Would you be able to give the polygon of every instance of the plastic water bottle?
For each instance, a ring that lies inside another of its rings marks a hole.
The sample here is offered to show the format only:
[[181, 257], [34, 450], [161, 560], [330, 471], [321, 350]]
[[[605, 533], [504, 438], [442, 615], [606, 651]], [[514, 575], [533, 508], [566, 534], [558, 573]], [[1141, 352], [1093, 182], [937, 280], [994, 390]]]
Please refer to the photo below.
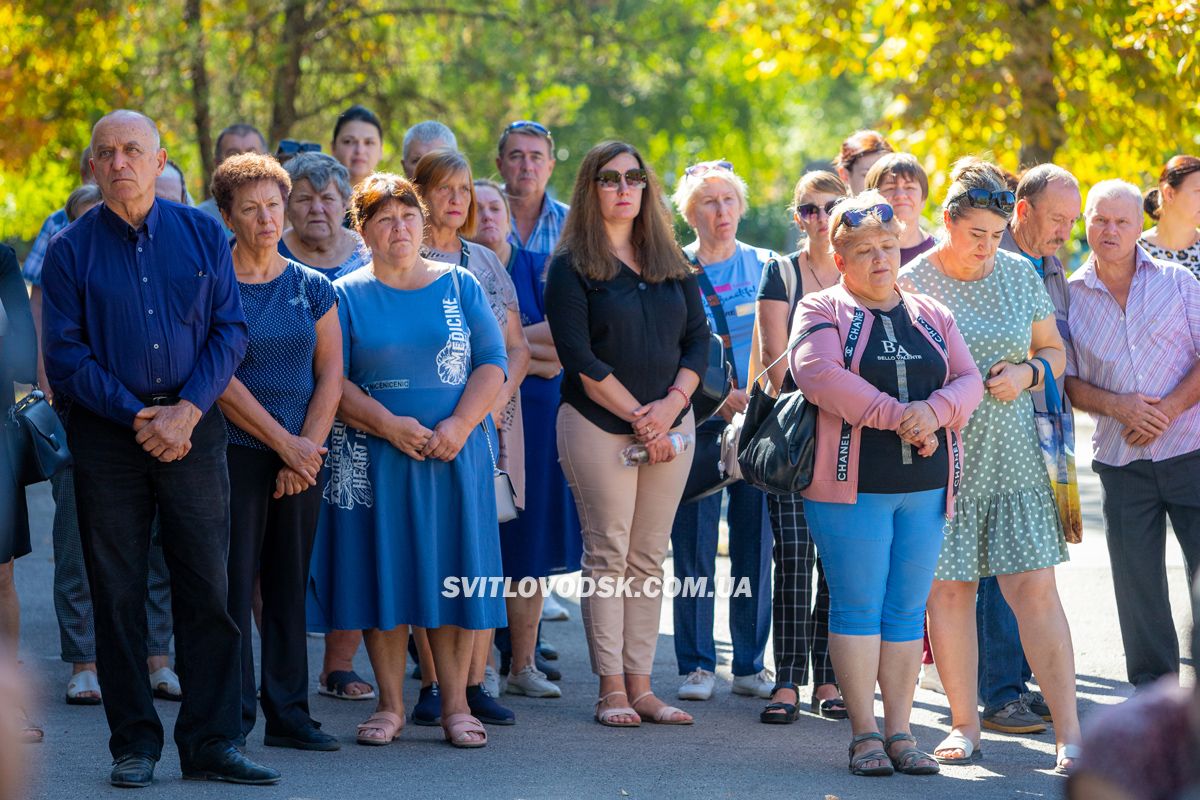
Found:
[[[639, 443], [635, 443], [623, 449], [620, 454], [621, 462], [624, 466], [637, 466], [649, 463], [649, 453], [645, 445]], [[676, 456], [688, 450], [692, 445], [694, 440], [691, 435], [673, 432], [667, 436]]]

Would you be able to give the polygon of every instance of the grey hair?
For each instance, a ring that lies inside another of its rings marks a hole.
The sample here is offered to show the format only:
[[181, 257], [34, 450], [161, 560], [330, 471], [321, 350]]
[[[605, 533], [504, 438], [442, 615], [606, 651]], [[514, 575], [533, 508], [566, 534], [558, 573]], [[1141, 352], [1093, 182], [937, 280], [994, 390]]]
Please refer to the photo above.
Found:
[[[957, 220], [973, 208], [967, 200], [966, 192], [973, 189], [981, 189], [989, 192], [1004, 191], [1009, 188], [1003, 172], [995, 165], [977, 157], [964, 157], [954, 163], [951, 173], [951, 182], [942, 209], [948, 213], [951, 219]], [[1012, 215], [1004, 215], [994, 207], [989, 207], [989, 211], [1007, 219]]]
[[86, 206], [93, 206], [103, 201], [100, 188], [95, 183], [86, 183], [75, 189], [68, 198], [64, 207], [69, 222], [74, 222], [81, 214], [81, 209]]
[[156, 123], [148, 116], [140, 112], [127, 109], [118, 109], [107, 114], [95, 123], [92, 130], [92, 141], [94, 142], [95, 131], [99, 126], [108, 121], [124, 121], [135, 120], [147, 126], [153, 136], [153, 149], [158, 150], [161, 146], [161, 138]]
[[1132, 203], [1137, 209], [1136, 216], [1140, 219], [1143, 202], [1141, 190], [1135, 185], [1127, 181], [1119, 179], [1110, 179], [1101, 181], [1093, 186], [1087, 194], [1084, 212], [1085, 217], [1091, 216], [1099, 202], [1108, 199], [1125, 199]]
[[1052, 183], [1057, 181], [1068, 184], [1078, 190], [1079, 184], [1076, 178], [1067, 170], [1053, 163], [1043, 163], [1030, 168], [1023, 173], [1015, 191], [1017, 200], [1026, 199], [1032, 202], [1040, 194]]
[[402, 145], [402, 157], [407, 157], [411, 143], [429, 143], [437, 141], [443, 142], [450, 150], [457, 150], [457, 140], [452, 131], [444, 124], [435, 120], [426, 120], [409, 127], [404, 135]]
[[330, 155], [316, 152], [304, 152], [293, 157], [283, 164], [294, 186], [300, 179], [307, 180], [316, 191], [321, 191], [332, 181], [345, 202], [349, 204], [352, 192], [349, 172], [347, 168]]

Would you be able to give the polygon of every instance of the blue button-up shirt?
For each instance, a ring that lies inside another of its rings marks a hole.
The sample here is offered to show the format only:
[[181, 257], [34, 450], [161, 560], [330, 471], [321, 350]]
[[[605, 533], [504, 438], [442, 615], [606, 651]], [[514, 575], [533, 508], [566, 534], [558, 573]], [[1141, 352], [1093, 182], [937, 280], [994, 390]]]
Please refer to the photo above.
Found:
[[60, 231], [66, 227], [69, 223], [65, 209], [59, 209], [51, 214], [44, 222], [23, 264], [22, 271], [25, 278], [35, 287], [41, 287], [43, 266], [50, 240]]
[[98, 415], [130, 427], [137, 412], [146, 405], [139, 397], [175, 393], [205, 413], [224, 390], [246, 351], [248, 334], [228, 244], [220, 225], [201, 211], [158, 198], [140, 228], [135, 229], [103, 204], [89, 211], [51, 241], [43, 276], [43, 318], [46, 373], [56, 393], [66, 395]]
[[527, 241], [522, 242], [514, 224], [509, 235], [509, 242], [515, 246], [537, 253], [552, 254], [560, 238], [570, 207], [555, 200], [547, 193], [543, 198], [542, 208], [534, 228]]

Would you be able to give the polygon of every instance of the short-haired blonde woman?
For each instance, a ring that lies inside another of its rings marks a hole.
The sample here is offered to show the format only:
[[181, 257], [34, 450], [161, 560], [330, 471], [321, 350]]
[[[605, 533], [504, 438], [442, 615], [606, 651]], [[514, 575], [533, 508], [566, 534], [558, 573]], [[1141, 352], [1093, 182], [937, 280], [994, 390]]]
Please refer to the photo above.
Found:
[[[560, 459], [578, 506], [583, 527], [583, 576], [607, 582], [621, 582], [628, 590], [617, 595], [583, 597], [582, 610], [592, 668], [601, 681], [594, 719], [607, 726], [632, 727], [644, 720], [665, 724], [691, 724], [692, 716], [655, 698], [650, 685], [660, 617], [661, 595], [642, 593], [648, 579], [661, 580], [672, 524], [691, 467], [692, 451], [676, 454], [669, 433], [694, 434], [690, 400], [707, 365], [709, 332], [699, 287], [675, 241], [658, 180], [632, 145], [609, 141], [597, 145], [582, 159], [564, 232], [548, 269], [545, 299], [550, 328], [565, 372], [556, 430]], [[649, 461], [639, 466], [622, 466], [621, 450], [636, 442], [646, 446]]]
[[[710, 328], [724, 339], [726, 357], [733, 367], [734, 387], [718, 414], [698, 427], [697, 436], [718, 440], [727, 423], [747, 406], [754, 327], [753, 301], [766, 262], [779, 256], [771, 250], [754, 247], [737, 240], [738, 225], [747, 208], [747, 186], [728, 161], [707, 161], [688, 166], [678, 183], [672, 200], [697, 237], [684, 248], [700, 287]], [[767, 698], [774, 689], [774, 678], [762, 662], [771, 624], [771, 548], [764, 491], [739, 481], [714, 494], [678, 507], [671, 536], [675, 577], [685, 583], [693, 579], [715, 580], [719, 523], [726, 498], [732, 581], [748, 581], [752, 595], [729, 598], [734, 693]], [[714, 691], [717, 654], [714, 638], [715, 600], [712, 596], [680, 596], [673, 598], [675, 651], [680, 675], [686, 677], [677, 694], [683, 700], [708, 700]]]
[[420, 249], [427, 216], [424, 203], [411, 183], [397, 175], [377, 172], [358, 185], [351, 202], [351, 217], [372, 252], [371, 264], [335, 282], [343, 340], [345, 378], [338, 416], [330, 441], [329, 470], [309, 585], [308, 619], [314, 629], [362, 629], [379, 687], [379, 710], [358, 727], [358, 742], [370, 745], [387, 745], [404, 727], [403, 681], [409, 625], [426, 628], [441, 686], [440, 722], [451, 745], [479, 748], [487, 743], [486, 729], [468, 711], [466, 684], [474, 633], [506, 624], [502, 596], [446, 592], [446, 579], [486, 578], [501, 574], [496, 498], [492, 482], [494, 431], [490, 418], [507, 366], [503, 336], [478, 281], [465, 269], [421, 257]]
[[[303, 605], [321, 497], [318, 481], [327, 440], [342, 390], [342, 341], [333, 286], [324, 275], [285, 258], [278, 252], [291, 182], [287, 172], [271, 156], [249, 153], [226, 158], [213, 175], [212, 192], [224, 223], [234, 233], [233, 263], [249, 331], [247, 354], [218, 402], [226, 419], [230, 484], [229, 611], [242, 632], [241, 733], [244, 740], [254, 726], [260, 690], [268, 745], [310, 750], [337, 750], [338, 742], [309, 717], [307, 655]], [[259, 627], [262, 640], [261, 684], [255, 673], [250, 620], [256, 581], [261, 581], [262, 612]]]
[[1061, 376], [1067, 362], [1051, 298], [1027, 259], [998, 249], [1014, 209], [1015, 197], [1002, 170], [987, 162], [969, 158], [956, 163], [943, 207], [945, 240], [904, 268], [898, 283], [904, 290], [928, 294], [952, 310], [980, 373], [985, 376], [987, 393], [963, 434], [965, 454], [961, 488], [946, 534], [929, 602], [929, 634], [938, 669], [951, 709], [953, 731], [933, 752], [942, 764], [966, 764], [979, 759], [978, 659], [976, 601], [979, 578], [995, 576], [1018, 621], [1022, 645], [1052, 714], [1057, 745], [1056, 771], [1070, 771], [1080, 743], [1071, 634], [1055, 583], [1054, 566], [1068, 559], [1064, 535], [1036, 433], [1031, 391], [1043, 387], [1047, 368]]
[[[799, 494], [766, 496], [774, 542], [774, 573], [772, 627], [776, 680], [770, 703], [760, 714], [761, 723], [787, 725], [796, 719], [800, 703], [799, 688], [808, 684], [810, 661], [813, 681], [810, 709], [822, 716], [843, 720], [847, 715], [844, 699], [840, 696], [829, 652], [829, 591], [823, 567], [804, 514], [803, 497]], [[836, 285], [841, 276], [829, 245], [830, 212], [848, 193], [848, 188], [838, 176], [828, 171], [811, 171], [800, 178], [795, 187], [790, 211], [803, 236], [796, 252], [767, 262], [757, 294], [755, 320], [758, 351], [753, 370], [757, 376], [763, 365], [772, 365], [766, 380], [774, 393], [791, 387], [786, 360], [779, 360], [790, 338], [789, 329], [799, 301], [805, 296]]]
[[[790, 366], [798, 386], [819, 408], [813, 480], [804, 493], [806, 516], [822, 556], [830, 588], [830, 651], [851, 720], [850, 772], [866, 776], [937, 773], [939, 765], [916, 747], [909, 720], [921, 654], [926, 602], [941, 548], [943, 520], [953, 514], [961, 456], [960, 432], [983, 395], [982, 379], [950, 312], [934, 299], [897, 288], [900, 225], [881, 194], [870, 190], [835, 206], [829, 232], [842, 282], [802, 300], [793, 327], [794, 335], [808, 334], [791, 355]], [[880, 734], [874, 714], [874, 692], [877, 682], [883, 698], [885, 738]]]

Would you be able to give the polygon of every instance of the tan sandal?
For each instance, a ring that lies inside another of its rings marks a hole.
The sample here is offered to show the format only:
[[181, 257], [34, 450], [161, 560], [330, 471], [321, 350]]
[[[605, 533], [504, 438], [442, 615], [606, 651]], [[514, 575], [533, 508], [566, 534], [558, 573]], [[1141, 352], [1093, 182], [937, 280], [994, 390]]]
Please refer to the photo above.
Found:
[[[690, 714], [676, 707], [668, 705], [664, 705], [649, 719], [652, 723], [666, 725], [692, 725], [694, 721]], [[653, 691], [647, 691], [633, 700], [631, 704], [635, 707], [637, 703], [649, 696], [653, 696]], [[675, 719], [670, 718], [681, 713], [687, 718], [683, 720]]]
[[[399, 714], [387, 711], [378, 711], [356, 727], [356, 740], [358, 744], [370, 746], [384, 746], [390, 744], [400, 733], [404, 726], [403, 713]], [[367, 731], [381, 731], [383, 736], [366, 736]]]
[[[475, 717], [467, 713], [459, 713], [444, 717], [442, 723], [446, 741], [456, 747], [468, 749], [485, 747], [487, 743], [487, 732], [482, 723]], [[482, 734], [482, 740], [467, 738], [467, 734]]]
[[[616, 695], [626, 695], [625, 691], [614, 691], [602, 696], [596, 701], [594, 718], [599, 724], [610, 727], [639, 727], [641, 723], [641, 717], [631, 706], [605, 708], [601, 710], [600, 705], [610, 697]], [[637, 719], [633, 722], [615, 722], [611, 720], [618, 716], [631, 716]]]

